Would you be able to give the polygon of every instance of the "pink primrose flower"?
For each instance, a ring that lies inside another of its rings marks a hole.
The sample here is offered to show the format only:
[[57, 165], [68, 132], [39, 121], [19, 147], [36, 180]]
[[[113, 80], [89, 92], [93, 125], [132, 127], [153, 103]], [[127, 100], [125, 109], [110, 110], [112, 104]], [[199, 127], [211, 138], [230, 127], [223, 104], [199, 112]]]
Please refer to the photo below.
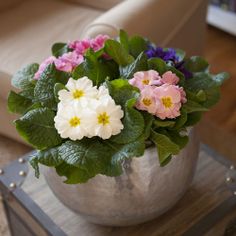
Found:
[[161, 119], [171, 118], [175, 118], [179, 116], [180, 115], [181, 101], [181, 93], [178, 87], [174, 85], [165, 84], [163, 85], [155, 88], [155, 96], [157, 101], [158, 99], [159, 103], [156, 112], [156, 116], [160, 118]]
[[150, 71], [140, 71], [135, 73], [132, 79], [129, 80], [129, 83], [134, 86], [140, 89], [141, 90], [147, 86], [152, 85], [161, 85], [161, 76], [160, 78], [159, 73], [153, 70], [148, 70]]
[[157, 107], [157, 103], [159, 103], [159, 101], [156, 101], [155, 92], [155, 87], [151, 86], [147, 86], [141, 90], [141, 93], [138, 101], [136, 105], [137, 109], [147, 111], [152, 114], [154, 115], [156, 112]]
[[166, 72], [162, 75], [162, 79], [160, 80], [164, 83], [162, 84], [169, 84], [176, 85], [179, 81], [179, 80], [178, 76], [174, 73], [170, 72], [172, 71], [168, 71]]

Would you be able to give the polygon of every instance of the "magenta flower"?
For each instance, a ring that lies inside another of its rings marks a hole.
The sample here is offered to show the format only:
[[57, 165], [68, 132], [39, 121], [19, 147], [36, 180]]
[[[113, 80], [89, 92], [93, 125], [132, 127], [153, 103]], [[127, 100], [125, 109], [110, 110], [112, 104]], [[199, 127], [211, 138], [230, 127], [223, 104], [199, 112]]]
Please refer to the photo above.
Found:
[[34, 79], [38, 80], [43, 72], [49, 64], [52, 64], [56, 59], [56, 57], [52, 56], [51, 56], [45, 60], [41, 63], [37, 72], [35, 73], [34, 78]]
[[69, 52], [64, 54], [55, 60], [54, 62], [57, 69], [63, 71], [67, 72], [71, 72], [75, 67], [82, 63], [84, 59], [82, 55], [77, 54], [76, 51], [72, 51], [74, 52]]
[[140, 89], [141, 90], [145, 87], [151, 85], [160, 85], [162, 84], [161, 80], [161, 76], [160, 78], [159, 73], [153, 70], [148, 70], [150, 71], [144, 71], [136, 72], [133, 76], [133, 78], [129, 80], [129, 83], [134, 86]]
[[97, 51], [104, 47], [104, 45], [106, 41], [106, 40], [110, 38], [108, 35], [101, 35], [101, 34], [95, 37], [95, 38], [90, 40], [90, 47], [95, 51]]
[[69, 48], [74, 50], [79, 54], [84, 55], [88, 48], [90, 48], [90, 39], [85, 39], [83, 40], [76, 40], [72, 42], [69, 43]]
[[162, 75], [162, 79], [160, 80], [164, 83], [162, 84], [170, 84], [175, 85], [179, 82], [179, 78], [176, 74], [171, 72], [172, 71], [168, 71], [166, 72]]
[[155, 88], [155, 94], [156, 100], [159, 100], [158, 106], [156, 112], [156, 116], [160, 118], [161, 119], [171, 118], [175, 118], [179, 116], [180, 115], [181, 101], [181, 93], [178, 87], [178, 86], [166, 84], [163, 85]]
[[152, 114], [155, 115], [157, 107], [157, 104], [159, 104], [159, 101], [156, 101], [155, 91], [155, 87], [151, 86], [147, 86], [141, 90], [141, 93], [138, 101], [136, 105], [137, 109], [147, 111]]

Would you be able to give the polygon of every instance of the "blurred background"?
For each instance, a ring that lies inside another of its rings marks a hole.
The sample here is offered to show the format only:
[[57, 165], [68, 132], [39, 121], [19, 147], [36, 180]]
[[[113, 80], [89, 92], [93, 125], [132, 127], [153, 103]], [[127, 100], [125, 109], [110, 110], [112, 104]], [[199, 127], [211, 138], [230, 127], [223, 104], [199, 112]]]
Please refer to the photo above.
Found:
[[[171, 1], [161, 0], [79, 0], [0, 0], [0, 115], [1, 119], [0, 126], [0, 167], [32, 149], [24, 144], [15, 131], [12, 122], [16, 117], [8, 113], [6, 106], [7, 102], [7, 95], [11, 87], [10, 80], [13, 74], [22, 66], [33, 62], [41, 62], [50, 55], [50, 47], [55, 42], [64, 42], [85, 37], [92, 37], [100, 33], [116, 36], [120, 28], [124, 29], [130, 34], [140, 34], [149, 38], [158, 45], [163, 46], [183, 48], [190, 55], [203, 55], [209, 62], [213, 73], [224, 71], [230, 72], [230, 78], [224, 85], [222, 89], [222, 97], [218, 105], [205, 115], [202, 121], [198, 126], [201, 141], [208, 144], [221, 154], [236, 162], [236, 80], [236, 0], [213, 0], [209, 2], [205, 0], [190, 1], [186, 0], [175, 0]], [[0, 208], [0, 235], [8, 235], [7, 228]]]

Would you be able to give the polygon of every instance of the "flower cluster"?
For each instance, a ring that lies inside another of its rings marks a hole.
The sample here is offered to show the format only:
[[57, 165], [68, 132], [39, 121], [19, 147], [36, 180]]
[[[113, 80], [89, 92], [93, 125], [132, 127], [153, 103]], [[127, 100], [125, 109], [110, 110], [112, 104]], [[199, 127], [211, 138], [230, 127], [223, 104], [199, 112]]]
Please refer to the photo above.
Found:
[[92, 137], [97, 136], [103, 139], [109, 139], [113, 135], [120, 133], [123, 128], [121, 120], [124, 114], [120, 106], [115, 104], [107, 89], [103, 85], [98, 88], [92, 85], [92, 81], [86, 77], [82, 77], [77, 80], [70, 78], [66, 85], [66, 89], [60, 90], [58, 94], [59, 96], [58, 110], [54, 120], [56, 129], [62, 138], [69, 138], [72, 140], [80, 140], [85, 137], [91, 138]]
[[160, 119], [173, 118], [180, 116], [180, 111], [181, 105], [187, 101], [185, 92], [182, 87], [177, 86], [179, 79], [175, 74], [170, 71], [165, 72], [161, 77], [159, 73], [153, 70], [146, 71], [136, 72], [131, 80], [129, 80], [130, 84], [140, 89], [141, 94], [139, 99], [136, 105], [137, 109], [147, 111], [152, 114], [160, 118]]
[[35, 74], [34, 79], [39, 79], [41, 75], [48, 65], [54, 63], [57, 69], [61, 71], [70, 72], [74, 70], [77, 65], [81, 64], [84, 60], [84, 55], [89, 48], [93, 49], [95, 52], [99, 50], [104, 47], [104, 44], [107, 39], [109, 39], [109, 36], [105, 35], [98, 35], [98, 36], [92, 39], [77, 40], [69, 43], [68, 47], [70, 51], [66, 53], [65, 53], [57, 58], [55, 56], [51, 56], [41, 63], [38, 70]]

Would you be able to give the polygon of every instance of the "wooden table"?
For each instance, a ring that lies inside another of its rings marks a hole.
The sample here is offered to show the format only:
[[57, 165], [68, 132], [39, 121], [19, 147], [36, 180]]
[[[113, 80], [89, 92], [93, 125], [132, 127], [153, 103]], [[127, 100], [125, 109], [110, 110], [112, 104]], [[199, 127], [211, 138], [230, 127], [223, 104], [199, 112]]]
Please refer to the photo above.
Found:
[[166, 236], [185, 235], [209, 235], [215, 236], [224, 234], [226, 226], [232, 219], [236, 218], [236, 197], [228, 187], [235, 188], [231, 178], [226, 181], [226, 175], [234, 175], [234, 170], [229, 170], [231, 163], [221, 157], [212, 150], [203, 145], [200, 152], [199, 160], [196, 174], [192, 185], [183, 198], [177, 204], [174, 208], [160, 217], [152, 221], [136, 226], [119, 228], [117, 227], [108, 227], [100, 226], [88, 223], [81, 217], [77, 215], [60, 203], [53, 194], [47, 185], [43, 177], [38, 180], [33, 176], [33, 172], [30, 170], [26, 178], [22, 176], [16, 185], [24, 184], [20, 187], [11, 185], [13, 188], [9, 188], [10, 184], [18, 174], [19, 170], [27, 165], [17, 162], [12, 164], [4, 169], [4, 175], [0, 175], [0, 189], [2, 193], [6, 210], [13, 235], [21, 236], [34, 235], [53, 235], [58, 236], [62, 235], [85, 236], [147, 236], [155, 236], [162, 235]]

